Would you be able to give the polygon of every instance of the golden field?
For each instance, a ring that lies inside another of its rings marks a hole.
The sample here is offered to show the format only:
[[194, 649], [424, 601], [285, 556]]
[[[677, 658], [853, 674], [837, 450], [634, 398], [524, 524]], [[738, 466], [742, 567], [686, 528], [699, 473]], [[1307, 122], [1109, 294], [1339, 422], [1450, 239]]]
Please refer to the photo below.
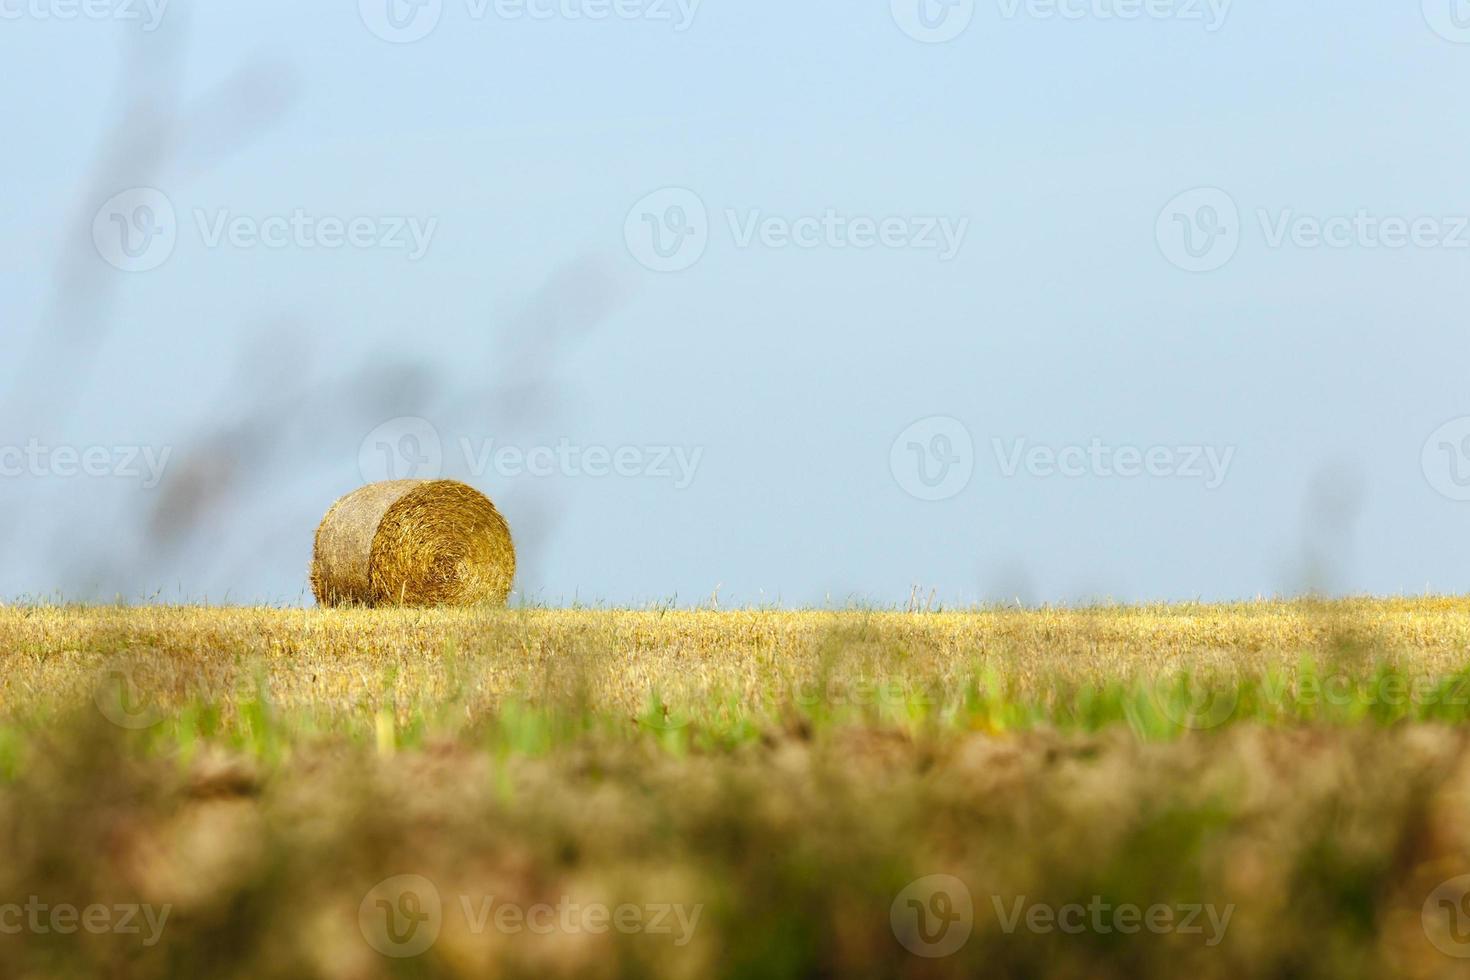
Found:
[[[0, 610], [0, 830], [10, 859], [0, 866], [0, 975], [405, 977], [536, 976], [1161, 976], [1456, 977], [1470, 964], [1470, 834], [1470, 600], [1400, 600], [945, 613], [619, 610], [396, 611], [12, 606]], [[81, 927], [55, 909], [137, 906], [141, 931]]]

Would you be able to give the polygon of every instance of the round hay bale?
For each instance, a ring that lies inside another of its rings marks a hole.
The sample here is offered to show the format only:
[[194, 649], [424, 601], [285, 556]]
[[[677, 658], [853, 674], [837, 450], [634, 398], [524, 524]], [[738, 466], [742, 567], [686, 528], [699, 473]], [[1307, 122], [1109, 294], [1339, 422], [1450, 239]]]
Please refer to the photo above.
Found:
[[450, 480], [401, 480], [369, 484], [341, 498], [330, 509], [317, 529], [310, 577], [314, 594], [319, 605], [416, 606], [505, 605], [515, 572], [515, 554], [508, 524], [487, 497], [465, 484]]

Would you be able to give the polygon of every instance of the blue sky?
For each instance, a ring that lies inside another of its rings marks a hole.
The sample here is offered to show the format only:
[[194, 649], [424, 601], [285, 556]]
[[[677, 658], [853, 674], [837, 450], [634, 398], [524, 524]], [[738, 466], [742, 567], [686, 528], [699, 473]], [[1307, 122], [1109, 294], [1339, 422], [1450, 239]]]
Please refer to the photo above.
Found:
[[502, 504], [523, 546], [522, 596], [541, 602], [722, 602], [904, 602], [915, 585], [949, 603], [1231, 598], [1312, 590], [1383, 593], [1470, 590], [1462, 540], [1470, 529], [1470, 387], [1466, 384], [1470, 125], [1459, 103], [1470, 77], [1470, 9], [1445, 2], [1281, 4], [1184, 0], [815, 1], [797, 5], [701, 0], [460, 0], [301, 4], [224, 5], [3, 0], [0, 57], [25, 84], [5, 99], [11, 151], [0, 157], [0, 323], [14, 352], [0, 437], [0, 500], [7, 514], [0, 594], [303, 602], [312, 528], [333, 499], [367, 478], [440, 474], [470, 480]]

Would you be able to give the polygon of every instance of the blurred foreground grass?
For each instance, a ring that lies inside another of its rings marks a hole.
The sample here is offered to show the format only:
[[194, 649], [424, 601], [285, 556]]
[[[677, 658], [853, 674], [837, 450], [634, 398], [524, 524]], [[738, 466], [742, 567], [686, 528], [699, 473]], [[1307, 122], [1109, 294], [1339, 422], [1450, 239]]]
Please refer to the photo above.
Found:
[[[397, 612], [0, 607], [0, 936], [0, 975], [425, 977], [498, 975], [1235, 977], [1470, 976], [1470, 856], [1470, 600], [1402, 600], [948, 614], [547, 610]], [[131, 933], [97, 911], [88, 929], [87, 908], [140, 907]]]

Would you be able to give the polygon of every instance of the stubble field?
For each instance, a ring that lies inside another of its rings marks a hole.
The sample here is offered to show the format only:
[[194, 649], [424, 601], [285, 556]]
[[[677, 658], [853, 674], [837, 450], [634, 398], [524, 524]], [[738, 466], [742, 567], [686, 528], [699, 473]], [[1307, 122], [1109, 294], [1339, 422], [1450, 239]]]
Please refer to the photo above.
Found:
[[951, 613], [614, 610], [396, 611], [9, 606], [0, 615], [0, 976], [257, 977], [669, 976], [1454, 977], [1470, 965], [1470, 600], [1430, 599]]

